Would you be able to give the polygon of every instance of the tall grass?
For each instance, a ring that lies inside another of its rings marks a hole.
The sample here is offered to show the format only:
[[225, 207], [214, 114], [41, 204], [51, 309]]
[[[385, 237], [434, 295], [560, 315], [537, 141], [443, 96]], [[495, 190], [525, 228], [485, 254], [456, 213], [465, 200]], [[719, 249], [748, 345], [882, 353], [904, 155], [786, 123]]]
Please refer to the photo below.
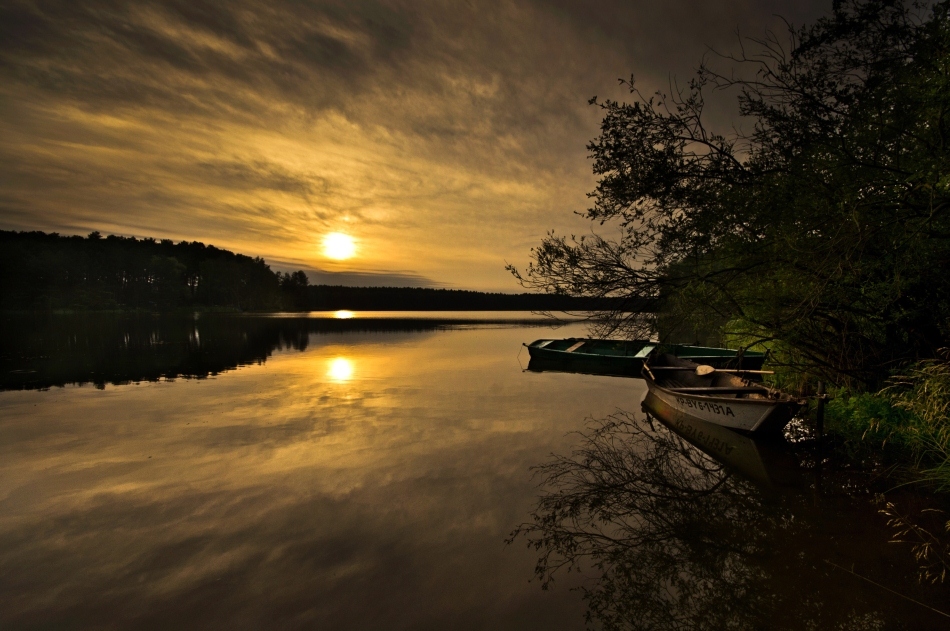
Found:
[[[840, 391], [828, 406], [828, 427], [861, 449], [878, 450], [901, 469], [909, 481], [932, 484], [938, 491], [950, 492], [950, 361], [929, 360], [917, 363], [891, 378], [889, 385], [877, 393], [848, 394]], [[894, 542], [911, 544], [922, 581], [944, 582], [950, 572], [950, 520], [941, 523], [933, 518], [946, 513], [935, 509], [927, 509], [916, 514], [903, 514], [893, 502], [887, 501], [880, 512], [887, 516]]]
[[943, 491], [950, 491], [950, 412], [950, 363], [939, 360], [930, 360], [919, 363], [913, 368], [894, 378], [894, 383], [884, 390], [894, 408], [907, 413], [908, 423], [900, 429], [901, 438], [911, 449], [916, 460], [915, 464]]
[[828, 405], [829, 428], [850, 439], [856, 439], [884, 448], [897, 457], [916, 480], [934, 484], [939, 491], [950, 492], [950, 363], [942, 360], [927, 360], [910, 367], [892, 378], [888, 386], [876, 393], [848, 394], [841, 391]]

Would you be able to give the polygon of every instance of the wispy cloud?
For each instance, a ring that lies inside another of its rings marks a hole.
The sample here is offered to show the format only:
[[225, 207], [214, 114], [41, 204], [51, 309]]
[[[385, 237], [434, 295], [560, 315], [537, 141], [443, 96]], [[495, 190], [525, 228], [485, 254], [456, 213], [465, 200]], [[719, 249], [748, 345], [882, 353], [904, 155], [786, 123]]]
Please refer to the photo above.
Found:
[[[358, 274], [392, 269], [460, 287], [512, 288], [502, 265], [527, 259], [525, 244], [536, 242], [547, 229], [578, 230], [585, 224], [570, 212], [584, 208], [592, 182], [584, 145], [597, 132], [598, 112], [586, 104], [591, 95], [623, 97], [615, 79], [635, 72], [648, 89], [665, 87], [671, 72], [685, 77], [710, 45], [728, 49], [738, 28], [761, 33], [775, 12], [800, 21], [824, 9], [825, 2], [698, 3], [676, 0], [667, 3], [490, 1], [466, 3], [431, 1], [275, 2], [179, 0], [62, 2], [12, 1], [0, 6], [0, 222], [5, 228], [111, 232], [202, 240], [268, 258], [300, 261], [305, 268]], [[360, 256], [347, 266], [321, 260], [320, 236], [330, 230], [350, 231], [360, 242]]]

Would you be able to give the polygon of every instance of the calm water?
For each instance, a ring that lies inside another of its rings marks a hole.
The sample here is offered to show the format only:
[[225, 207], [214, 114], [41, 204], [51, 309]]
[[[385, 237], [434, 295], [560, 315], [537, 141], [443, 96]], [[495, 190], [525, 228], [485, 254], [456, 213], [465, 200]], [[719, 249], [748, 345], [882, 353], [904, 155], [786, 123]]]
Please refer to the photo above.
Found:
[[[855, 499], [833, 475], [818, 485], [806, 481], [789, 493], [737, 474], [636, 413], [644, 387], [641, 380], [523, 371], [528, 359], [520, 344], [539, 338], [584, 334], [579, 324], [556, 330], [510, 322], [450, 323], [445, 314], [356, 317], [310, 317], [84, 317], [5, 321], [0, 360], [0, 628], [581, 629], [585, 613], [638, 628], [765, 628], [763, 620], [785, 621], [787, 628], [944, 628], [949, 619], [867, 582], [868, 576], [932, 607], [947, 609], [944, 589], [918, 586], [910, 552], [886, 543], [889, 532], [864, 495]], [[552, 589], [542, 590], [533, 572], [541, 554], [563, 555], [591, 553], [601, 568], [579, 557], [580, 574], [558, 573]], [[556, 528], [558, 501], [572, 495], [596, 499], [601, 521], [584, 522], [584, 508]], [[591, 448], [618, 465], [588, 479]], [[639, 503], [629, 491], [665, 489], [660, 503]], [[548, 483], [541, 489], [529, 468], [548, 463]], [[510, 546], [504, 540], [523, 523], [537, 524]], [[632, 547], [635, 532], [663, 534]]]

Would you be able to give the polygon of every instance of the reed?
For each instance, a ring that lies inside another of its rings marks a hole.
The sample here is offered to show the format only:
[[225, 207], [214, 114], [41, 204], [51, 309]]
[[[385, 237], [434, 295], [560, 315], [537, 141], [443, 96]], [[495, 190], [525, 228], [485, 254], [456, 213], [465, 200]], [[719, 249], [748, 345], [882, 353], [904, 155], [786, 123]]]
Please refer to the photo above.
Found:
[[934, 485], [938, 491], [950, 492], [950, 391], [950, 363], [944, 359], [919, 361], [892, 377], [888, 385], [876, 393], [849, 394], [839, 391], [828, 407], [829, 428], [846, 438], [882, 448], [895, 458], [913, 479]]
[[[909, 482], [927, 484], [939, 492], [950, 493], [950, 361], [937, 359], [919, 362], [895, 374], [886, 387], [875, 393], [850, 394], [839, 391], [834, 399], [828, 403], [827, 418], [831, 430], [844, 437], [848, 446], [859, 452], [874, 452], [896, 468]], [[950, 571], [950, 520], [940, 519], [946, 515], [945, 511], [929, 508], [905, 513], [892, 502], [885, 500], [880, 512], [887, 517], [889, 526], [893, 529], [892, 542], [909, 544], [919, 567], [919, 580], [933, 583], [945, 581]]]

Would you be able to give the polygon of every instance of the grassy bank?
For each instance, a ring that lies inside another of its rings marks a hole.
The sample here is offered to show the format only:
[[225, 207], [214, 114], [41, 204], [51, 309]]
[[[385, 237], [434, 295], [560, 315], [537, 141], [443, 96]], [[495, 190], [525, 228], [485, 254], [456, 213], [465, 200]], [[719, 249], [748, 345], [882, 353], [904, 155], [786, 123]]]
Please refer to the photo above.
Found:
[[950, 374], [950, 362], [929, 359], [896, 373], [886, 387], [874, 393], [859, 393], [837, 392], [827, 407], [827, 428], [844, 438], [848, 443], [880, 450], [888, 460], [900, 468], [900, 473], [909, 480], [933, 485], [940, 492], [950, 492]]
[[[940, 496], [950, 491], [950, 362], [929, 359], [895, 373], [888, 385], [877, 392], [853, 393], [841, 390], [828, 403], [826, 410], [826, 429], [841, 439], [856, 460], [872, 452], [891, 468], [891, 476], [897, 485], [912, 484], [930, 487]], [[945, 511], [932, 508], [914, 511], [908, 507], [900, 507], [882, 495], [881, 509], [894, 533], [893, 541], [912, 545], [912, 551], [920, 566], [920, 579], [933, 582], [944, 582], [950, 573], [950, 521]]]

